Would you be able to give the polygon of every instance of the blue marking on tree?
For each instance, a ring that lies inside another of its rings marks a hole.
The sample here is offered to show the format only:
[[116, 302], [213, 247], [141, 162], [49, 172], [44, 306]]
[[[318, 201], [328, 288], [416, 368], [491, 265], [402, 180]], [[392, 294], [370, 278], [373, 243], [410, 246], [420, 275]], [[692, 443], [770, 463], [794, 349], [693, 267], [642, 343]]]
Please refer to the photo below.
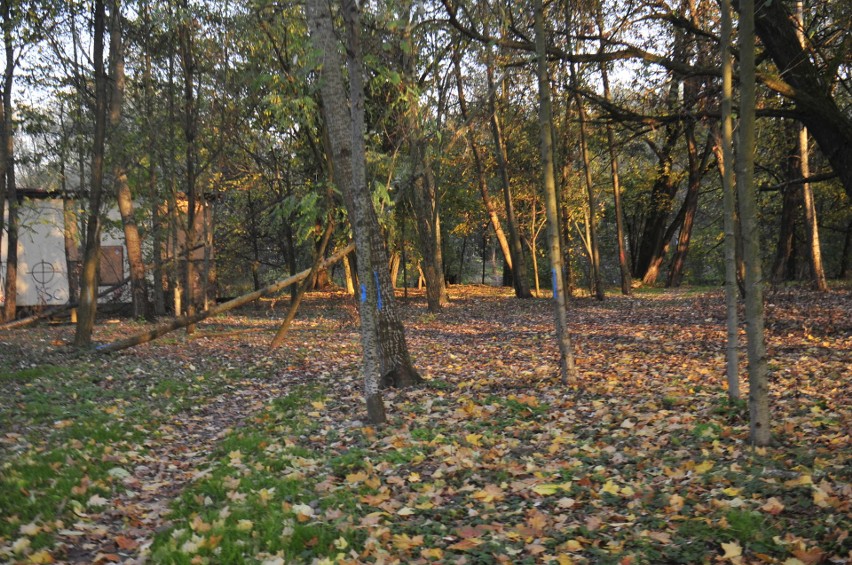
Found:
[[367, 291], [366, 286], [365, 284], [361, 284], [361, 303], [365, 303], [367, 299]]
[[557, 271], [554, 267], [552, 270], [552, 286], [553, 298], [556, 299], [557, 297], [558, 288], [557, 283]]

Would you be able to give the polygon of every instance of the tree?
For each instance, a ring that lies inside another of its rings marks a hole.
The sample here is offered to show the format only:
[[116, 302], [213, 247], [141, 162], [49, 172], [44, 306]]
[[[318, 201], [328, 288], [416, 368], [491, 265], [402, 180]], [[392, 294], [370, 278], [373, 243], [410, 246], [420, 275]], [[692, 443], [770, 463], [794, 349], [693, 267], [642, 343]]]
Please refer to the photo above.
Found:
[[122, 36], [122, 17], [118, 0], [112, 0], [110, 18], [110, 76], [112, 86], [110, 104], [110, 131], [116, 197], [122, 222], [130, 274], [132, 309], [133, 317], [149, 317], [151, 313], [151, 306], [149, 301], [145, 267], [142, 252], [142, 242], [134, 214], [133, 197], [128, 181], [124, 152], [129, 142], [122, 127], [122, 112], [125, 95], [125, 71], [124, 48]]
[[[308, 0], [306, 7], [311, 40], [322, 57], [319, 79], [323, 115], [327, 130], [335, 183], [344, 195], [356, 244], [358, 277], [360, 282], [359, 307], [361, 322], [362, 366], [368, 417], [375, 424], [386, 420], [381, 391], [382, 386], [411, 384], [419, 378], [410, 363], [389, 277], [387, 255], [366, 181], [366, 162], [364, 144], [364, 107], [359, 30], [359, 15], [357, 5], [351, 0], [343, 0], [343, 14], [346, 22], [347, 64], [350, 80], [348, 97], [345, 90], [330, 11], [325, 0]], [[394, 346], [405, 359], [394, 359], [389, 353]], [[395, 366], [382, 366], [382, 359], [397, 362]]]
[[549, 75], [547, 65], [546, 40], [544, 29], [544, 12], [542, 0], [536, 0], [534, 9], [535, 23], [535, 35], [539, 105], [540, 149], [542, 164], [542, 180], [548, 226], [549, 251], [552, 275], [552, 285], [556, 323], [556, 332], [560, 353], [560, 371], [563, 383], [573, 382], [577, 378], [571, 341], [567, 326], [567, 307], [562, 268], [562, 257], [553, 154], [552, 113]]
[[726, 375], [728, 395], [731, 399], [740, 399], [739, 375], [737, 289], [737, 274], [735, 229], [736, 199], [733, 169], [734, 162], [732, 109], [733, 105], [733, 68], [731, 52], [732, 30], [731, 5], [730, 0], [720, 0], [721, 18], [721, 35], [720, 40], [721, 52], [722, 74], [721, 127], [719, 142], [716, 147], [717, 159], [722, 168], [724, 244], [726, 321]]
[[747, 326], [747, 341], [749, 386], [750, 438], [753, 445], [766, 446], [771, 440], [766, 350], [764, 330], [763, 280], [762, 276], [760, 234], [757, 220], [756, 193], [754, 185], [755, 119], [755, 35], [754, 31], [755, 13], [754, 0], [741, 0], [739, 24], [740, 82], [739, 143], [737, 149], [737, 183], [742, 225], [745, 269], [746, 304], [745, 319]]
[[75, 333], [74, 344], [77, 348], [90, 346], [97, 310], [98, 270], [100, 251], [101, 219], [101, 202], [103, 190], [105, 145], [107, 114], [107, 78], [104, 62], [104, 43], [106, 20], [104, 0], [95, 0], [93, 11], [94, 24], [93, 55], [95, 86], [94, 116], [95, 122], [92, 156], [88, 218], [81, 281], [79, 315]]
[[[2, 0], [0, 7], [2, 14], [2, 28], [5, 59], [5, 66], [2, 79], [2, 107], [0, 117], [0, 200], [5, 198], [8, 203], [7, 250], [7, 259], [5, 285], [5, 304], [2, 319], [9, 320], [15, 319], [17, 286], [17, 257], [19, 224], [17, 190], [15, 172], [14, 134], [12, 96], [16, 63], [13, 40], [13, 30], [15, 26], [11, 0]], [[3, 213], [2, 205], [0, 205], [0, 233], [2, 233]]]

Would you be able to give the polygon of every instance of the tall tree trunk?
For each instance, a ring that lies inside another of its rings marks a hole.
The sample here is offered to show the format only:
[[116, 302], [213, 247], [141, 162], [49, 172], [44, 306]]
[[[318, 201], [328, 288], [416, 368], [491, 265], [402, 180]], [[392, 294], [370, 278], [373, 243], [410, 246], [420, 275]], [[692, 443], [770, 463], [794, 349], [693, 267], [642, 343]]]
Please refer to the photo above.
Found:
[[[0, 157], [2, 161], [2, 175], [5, 182], [5, 192], [0, 189], [0, 196], [5, 196], [8, 203], [7, 242], [7, 258], [5, 284], [5, 302], [3, 319], [11, 320], [15, 319], [17, 304], [18, 239], [19, 231], [18, 202], [15, 169], [14, 137], [12, 101], [12, 92], [14, 77], [15, 62], [12, 30], [13, 24], [10, 4], [10, 0], [2, 0], [3, 36], [5, 56], [5, 68], [3, 77], [2, 110], [2, 134], [0, 138], [3, 148]], [[2, 235], [2, 219], [0, 219], [0, 232]], [[0, 218], [4, 212], [0, 208]]]
[[597, 202], [591, 172], [591, 166], [588, 149], [586, 130], [585, 112], [582, 99], [577, 95], [575, 101], [578, 111], [581, 155], [584, 169], [584, 178], [587, 191], [587, 200], [589, 212], [587, 222], [588, 241], [590, 265], [590, 273], [596, 299], [600, 301], [604, 300], [605, 294], [601, 272], [600, 257], [597, 234], [596, 217]]
[[75, 347], [86, 347], [90, 345], [97, 309], [98, 269], [100, 254], [100, 242], [101, 224], [100, 217], [104, 175], [104, 162], [107, 113], [107, 78], [104, 65], [105, 15], [104, 0], [94, 0], [94, 29], [93, 56], [95, 79], [95, 124], [92, 157], [89, 206], [81, 283], [80, 306], [74, 341]]
[[[796, 223], [802, 204], [802, 192], [795, 184], [788, 184], [781, 188], [782, 200], [782, 205], [775, 258], [773, 263], [771, 279], [773, 283], [779, 283], [783, 281], [795, 279], [795, 271], [794, 254]], [[794, 180], [799, 178], [800, 172], [798, 141], [797, 139], [783, 157], [782, 168], [787, 179]]]
[[542, 0], [536, 0], [534, 9], [535, 25], [535, 38], [537, 61], [537, 75], [539, 102], [540, 146], [543, 174], [543, 187], [548, 225], [548, 234], [557, 339], [560, 352], [560, 372], [563, 383], [575, 382], [577, 374], [567, 320], [567, 307], [562, 268], [562, 254], [560, 244], [560, 226], [556, 193], [555, 171], [553, 157], [552, 113], [549, 78], [547, 66], [546, 43]]
[[511, 269], [516, 297], [521, 298], [531, 298], [526, 262], [517, 219], [515, 213], [508, 169], [508, 159], [499, 116], [497, 109], [497, 97], [491, 48], [488, 46], [486, 68], [489, 92], [488, 107], [494, 150], [503, 196], [506, 213], [509, 238], [511, 261]]
[[[413, 169], [411, 185], [412, 191], [412, 204], [415, 210], [416, 225], [423, 259], [422, 264], [423, 272], [426, 282], [426, 292], [428, 307], [431, 312], [437, 312], [449, 303], [444, 276], [445, 272], [443, 260], [439, 207], [440, 203], [430, 150], [422, 130], [415, 52], [413, 48], [407, 51], [403, 50], [402, 61], [402, 70], [408, 86], [404, 119]], [[411, 34], [414, 26], [410, 19], [412, 6], [407, 4], [400, 8], [405, 12], [406, 24], [403, 30], [402, 41], [411, 45], [415, 44]]]
[[122, 39], [121, 15], [118, 0], [112, 0], [110, 23], [110, 51], [112, 94], [110, 104], [110, 117], [111, 135], [117, 142], [112, 144], [114, 150], [113, 161], [113, 173], [116, 186], [117, 201], [123, 227], [128, 262], [130, 269], [132, 308], [132, 315], [136, 318], [151, 316], [141, 238], [134, 214], [133, 199], [129, 185], [122, 152], [124, 147], [121, 119], [125, 89], [125, 66]]
[[[613, 129], [611, 124], [607, 121], [606, 128], [607, 148], [609, 153], [613, 191], [614, 210], [615, 214], [618, 257], [620, 270], [622, 295], [629, 296], [632, 292], [632, 278], [625, 243], [624, 220], [618, 164], [618, 160]], [[611, 95], [608, 68], [608, 63], [601, 61], [600, 68], [603, 90], [604, 101], [611, 101]], [[601, 3], [597, 3], [596, 10], [596, 21], [601, 40], [601, 51], [605, 45], [604, 36], [605, 30]]]
[[666, 287], [679, 287], [682, 280], [698, 203], [702, 178], [706, 170], [709, 157], [712, 153], [713, 137], [709, 132], [702, 155], [698, 155], [697, 142], [695, 136], [695, 123], [687, 124], [685, 135], [687, 144], [688, 160], [688, 186], [684, 204], [685, 212], [678, 236], [677, 247], [672, 259], [669, 275], [666, 283]]
[[[366, 182], [364, 138], [363, 92], [358, 31], [358, 7], [350, 0], [343, 1], [347, 32], [347, 51], [349, 58], [350, 96], [346, 96], [337, 44], [328, 5], [324, 0], [309, 0], [306, 5], [311, 41], [323, 59], [320, 71], [320, 87], [323, 116], [327, 127], [335, 182], [343, 193], [355, 237], [358, 268], [364, 386], [368, 415], [371, 422], [380, 423], [386, 419], [381, 392], [383, 380], [395, 380], [397, 385], [405, 384], [402, 379], [420, 380], [411, 366], [389, 279], [387, 256]], [[397, 366], [382, 367], [382, 359], [390, 359], [388, 347], [394, 341], [397, 353], [407, 359], [395, 359]], [[385, 317], [384, 331], [380, 317]]]
[[[148, 195], [150, 202], [152, 220], [151, 224], [153, 257], [153, 310], [155, 316], [164, 316], [166, 311], [164, 286], [163, 241], [163, 230], [162, 201], [157, 180], [156, 153], [162, 150], [162, 146], [158, 141], [161, 133], [156, 126], [153, 118], [154, 114], [154, 92], [152, 72], [151, 35], [150, 31], [144, 35], [143, 44], [143, 67], [144, 105], [147, 116], [146, 125], [148, 136], [149, 165], [148, 170]], [[148, 0], [141, 4], [143, 25], [146, 30], [151, 30], [150, 4]]]
[[467, 109], [467, 104], [463, 86], [460, 61], [461, 56], [457, 49], [453, 57], [454, 68], [460, 112], [464, 125], [467, 142], [473, 157], [477, 180], [484, 207], [490, 223], [497, 239], [506, 264], [511, 270], [513, 266], [511, 253], [508, 241], [503, 229], [494, 204], [490, 195], [482, 157], [474, 135], [474, 132]]
[[[822, 292], [827, 292], [828, 288], [822, 261], [818, 222], [812, 187], [808, 181], [802, 184], [803, 201], [806, 223], [806, 230], [814, 289]], [[809, 137], [807, 127], [800, 123], [799, 127], [798, 138], [799, 159], [801, 178], [807, 179], [810, 175], [809, 158]], [[806, 49], [806, 41], [804, 33], [804, 24], [803, 1], [799, 0], [796, 3], [796, 34], [802, 48]]]
[[740, 117], [737, 165], [737, 178], [744, 246], [744, 257], [746, 272], [746, 315], [749, 384], [750, 442], [758, 446], [768, 445], [771, 439], [766, 350], [764, 331], [763, 283], [761, 269], [760, 233], [757, 218], [756, 192], [754, 185], [755, 119], [755, 34], [754, 29], [755, 9], [754, 0], [741, 0], [739, 26], [740, 74]]
[[[196, 219], [198, 208], [196, 161], [197, 115], [195, 96], [195, 74], [197, 69], [195, 55], [193, 22], [188, 13], [184, 13], [178, 28], [179, 56], [183, 74], [183, 127], [186, 146], [185, 151], [185, 166], [184, 189], [187, 205], [184, 258], [185, 262], [184, 298], [184, 310], [190, 318], [194, 313], [197, 299], [196, 282], [197, 277], [194, 258], [196, 243]], [[194, 333], [195, 325], [191, 324], [186, 329], [188, 334]], [[185, 1], [182, 8], [188, 12], [188, 6]]]
[[723, 209], [725, 278], [726, 325], [726, 377], [728, 397], [735, 400], [740, 398], [739, 374], [737, 288], [736, 233], [736, 201], [734, 172], [733, 125], [732, 111], [733, 105], [733, 61], [731, 53], [732, 29], [732, 21], [730, 0], [720, 0], [721, 20], [721, 35], [720, 39], [722, 72], [721, 129], [719, 133], [719, 142], [716, 146], [717, 160], [721, 173], [723, 188]]

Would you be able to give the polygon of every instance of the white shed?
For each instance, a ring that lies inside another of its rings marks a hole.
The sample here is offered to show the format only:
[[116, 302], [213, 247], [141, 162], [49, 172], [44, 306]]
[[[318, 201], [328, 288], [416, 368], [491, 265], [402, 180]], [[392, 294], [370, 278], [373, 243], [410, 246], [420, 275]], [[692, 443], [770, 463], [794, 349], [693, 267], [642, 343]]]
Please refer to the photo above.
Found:
[[[64, 223], [63, 201], [60, 195], [41, 190], [25, 189], [19, 191], [23, 197], [18, 207], [20, 224], [18, 245], [17, 306], [22, 307], [34, 307], [66, 304], [69, 299], [69, 269], [64, 246]], [[100, 284], [102, 291], [124, 280], [129, 273], [122, 229], [102, 228], [101, 245]], [[8, 206], [5, 206], [4, 231], [0, 236], [0, 304], [5, 303], [5, 285], [7, 250]], [[118, 295], [101, 298], [105, 302], [129, 302], [129, 293], [125, 287]], [[120, 224], [120, 218], [117, 208], [107, 212], [108, 223]], [[79, 258], [73, 255], [70, 259], [73, 268]]]

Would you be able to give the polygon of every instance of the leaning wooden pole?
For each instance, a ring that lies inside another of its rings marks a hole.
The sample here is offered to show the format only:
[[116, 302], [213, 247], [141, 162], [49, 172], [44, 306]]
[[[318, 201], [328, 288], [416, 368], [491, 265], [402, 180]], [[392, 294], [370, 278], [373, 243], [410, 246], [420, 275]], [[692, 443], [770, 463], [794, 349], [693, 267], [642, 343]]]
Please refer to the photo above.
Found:
[[[207, 318], [230, 310], [254, 301], [265, 295], [277, 292], [308, 277], [312, 269], [307, 269], [297, 274], [258, 290], [231, 300], [190, 316], [182, 316], [146, 332], [140, 333], [125, 339], [96, 347], [94, 351], [98, 353], [108, 353], [118, 351], [151, 341], [170, 332], [199, 322]], [[351, 243], [331, 256], [320, 264], [320, 268], [327, 268], [340, 260], [355, 248], [355, 244]]]
[[315, 261], [310, 270], [308, 275], [304, 280], [291, 304], [286, 317], [280, 326], [270, 346], [270, 350], [277, 348], [283, 343], [288, 330], [297, 313], [303, 299], [307, 291], [314, 283], [320, 270], [320, 265], [334, 227], [334, 223], [329, 223], [322, 238]]

